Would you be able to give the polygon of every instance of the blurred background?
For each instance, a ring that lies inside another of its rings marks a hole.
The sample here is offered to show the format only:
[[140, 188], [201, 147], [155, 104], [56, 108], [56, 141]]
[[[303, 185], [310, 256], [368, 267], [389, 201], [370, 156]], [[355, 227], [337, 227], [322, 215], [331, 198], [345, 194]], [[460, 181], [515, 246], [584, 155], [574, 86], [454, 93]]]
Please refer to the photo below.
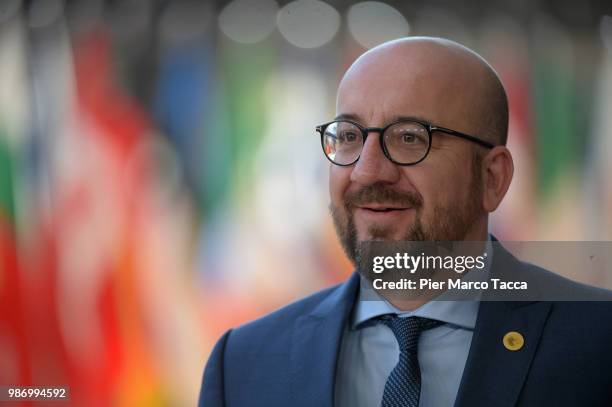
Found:
[[0, 5], [0, 385], [70, 385], [71, 404], [83, 406], [193, 405], [197, 398], [203, 366], [214, 343], [224, 331], [346, 277], [352, 271], [337, 242], [328, 214], [327, 163], [313, 127], [334, 117], [335, 89], [344, 71], [359, 54], [385, 40], [412, 35], [432, 35], [450, 38], [478, 51], [497, 69], [509, 93], [511, 114], [509, 146], [515, 157], [516, 174], [508, 197], [492, 219], [491, 231], [503, 240], [612, 240], [612, 11], [598, 1], [481, 1], [466, 5], [452, 0], [363, 2], [305, 0], [289, 1], [119, 1], [1, 0]]

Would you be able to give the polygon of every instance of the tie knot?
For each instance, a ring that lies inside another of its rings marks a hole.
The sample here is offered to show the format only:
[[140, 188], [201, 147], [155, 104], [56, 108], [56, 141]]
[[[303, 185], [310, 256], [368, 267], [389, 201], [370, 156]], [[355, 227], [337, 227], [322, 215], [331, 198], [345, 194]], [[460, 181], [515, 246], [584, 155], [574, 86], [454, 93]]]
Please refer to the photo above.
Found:
[[381, 318], [381, 322], [388, 326], [392, 331], [395, 336], [400, 348], [400, 352], [416, 352], [418, 348], [418, 342], [421, 332], [431, 329], [443, 324], [441, 321], [419, 317], [403, 317], [387, 315]]

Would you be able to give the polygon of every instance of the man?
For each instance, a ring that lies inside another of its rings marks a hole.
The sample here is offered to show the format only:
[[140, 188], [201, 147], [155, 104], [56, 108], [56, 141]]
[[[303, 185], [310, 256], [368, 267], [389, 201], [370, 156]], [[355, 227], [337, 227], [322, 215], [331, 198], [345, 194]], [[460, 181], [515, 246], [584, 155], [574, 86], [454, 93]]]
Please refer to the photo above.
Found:
[[[608, 302], [482, 301], [430, 301], [418, 298], [381, 298], [377, 301], [365, 301], [368, 280], [356, 273], [345, 283], [318, 293], [225, 334], [216, 345], [205, 370], [199, 404], [205, 406], [539, 406], [612, 405], [612, 340], [611, 307]], [[508, 111], [506, 93], [494, 70], [477, 54], [454, 42], [436, 38], [416, 37], [384, 43], [359, 57], [343, 77], [338, 91], [336, 120], [318, 127], [330, 166], [331, 213], [343, 248], [357, 267], [362, 241], [485, 241], [492, 258], [486, 268], [493, 274], [503, 265], [517, 275], [537, 275], [575, 292], [588, 293], [596, 289], [569, 282], [538, 268], [520, 262], [498, 245], [493, 250], [488, 233], [488, 214], [498, 207], [510, 185], [513, 173], [512, 157], [506, 146]]]

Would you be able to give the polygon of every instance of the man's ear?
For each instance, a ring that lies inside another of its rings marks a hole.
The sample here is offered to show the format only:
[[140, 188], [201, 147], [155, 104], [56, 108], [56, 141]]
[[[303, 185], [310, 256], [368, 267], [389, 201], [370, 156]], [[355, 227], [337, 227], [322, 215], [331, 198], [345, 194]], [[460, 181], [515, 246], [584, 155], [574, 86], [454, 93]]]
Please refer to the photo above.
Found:
[[483, 192], [482, 201], [483, 208], [488, 212], [493, 212], [499, 205], [503, 199], [510, 185], [513, 176], [514, 168], [512, 156], [509, 150], [504, 146], [496, 146], [483, 158], [481, 170], [482, 172]]

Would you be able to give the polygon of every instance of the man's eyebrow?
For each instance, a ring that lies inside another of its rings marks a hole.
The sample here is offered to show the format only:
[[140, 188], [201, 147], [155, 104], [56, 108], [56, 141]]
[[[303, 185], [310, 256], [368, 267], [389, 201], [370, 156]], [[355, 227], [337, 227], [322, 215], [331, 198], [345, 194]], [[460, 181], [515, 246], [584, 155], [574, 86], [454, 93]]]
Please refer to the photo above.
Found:
[[350, 121], [360, 122], [360, 119], [358, 115], [350, 113], [344, 113], [336, 116], [334, 120], [352, 120]]

